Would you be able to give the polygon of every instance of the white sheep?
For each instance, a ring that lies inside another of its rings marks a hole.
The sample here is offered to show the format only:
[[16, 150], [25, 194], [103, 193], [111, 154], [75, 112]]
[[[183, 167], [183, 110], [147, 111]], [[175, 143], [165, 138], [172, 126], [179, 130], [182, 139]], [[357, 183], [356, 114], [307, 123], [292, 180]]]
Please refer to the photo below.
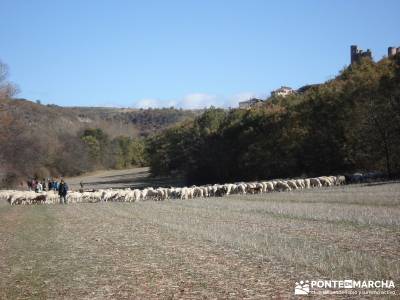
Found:
[[325, 176], [320, 176], [322, 177], [318, 177], [319, 180], [323, 187], [324, 186], [330, 186], [334, 184], [332, 183], [330, 178]]
[[308, 188], [312, 188], [311, 187], [310, 179], [308, 178], [306, 179], [304, 179], [305, 188], [310, 189]]
[[289, 187], [294, 190], [297, 189], [298, 189], [298, 187], [296, 181], [297, 180], [287, 180], [286, 182]]
[[286, 181], [276, 181], [275, 187], [274, 185], [275, 190], [280, 191], [291, 191], [291, 188]]
[[319, 179], [317, 178], [312, 178], [308, 179], [310, 180], [310, 186], [313, 187], [322, 187], [322, 185]]
[[[164, 188], [160, 187], [156, 189], [149, 187], [142, 190], [138, 189], [106, 189], [88, 192], [81, 192], [72, 191], [67, 194], [67, 199], [69, 203], [110, 201], [133, 202], [143, 200], [156, 200], [179, 199], [185, 200], [189, 199], [216, 196], [222, 196], [234, 194], [259, 193], [263, 193], [277, 191], [290, 191], [296, 189], [310, 188], [346, 184], [346, 178], [341, 175], [336, 176], [322, 176], [315, 178], [264, 181], [258, 182], [247, 182], [219, 184], [176, 188]], [[7, 200], [11, 205], [42, 204], [50, 204], [59, 203], [59, 198], [57, 193], [52, 191], [37, 193], [33, 191], [22, 191], [4, 190], [0, 192], [0, 200]]]
[[342, 185], [346, 183], [346, 179], [345, 176], [338, 175], [337, 177], [336, 175], [336, 185]]
[[297, 179], [296, 182], [297, 186], [301, 189], [304, 189], [305, 188], [305, 184], [304, 179]]

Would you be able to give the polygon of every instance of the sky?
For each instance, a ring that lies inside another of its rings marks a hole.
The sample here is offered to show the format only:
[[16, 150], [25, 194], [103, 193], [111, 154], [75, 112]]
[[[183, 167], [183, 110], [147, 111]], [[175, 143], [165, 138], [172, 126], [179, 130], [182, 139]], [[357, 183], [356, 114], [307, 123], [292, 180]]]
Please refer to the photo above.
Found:
[[8, 65], [10, 70], [9, 80], [18, 84], [21, 91], [18, 97], [49, 104], [68, 106], [155, 107], [203, 108], [213, 105], [219, 107], [236, 107], [240, 101], [253, 97], [267, 98], [271, 91], [283, 85], [297, 88], [307, 84], [320, 83], [332, 78], [350, 62], [350, 45], [355, 44], [365, 50], [370, 48], [376, 61], [386, 55], [388, 46], [400, 46], [400, 34], [398, 20], [400, 0], [288, 0], [284, 1], [254, 0], [168, 0], [162, 1], [82, 0], [0, 0], [0, 60]]

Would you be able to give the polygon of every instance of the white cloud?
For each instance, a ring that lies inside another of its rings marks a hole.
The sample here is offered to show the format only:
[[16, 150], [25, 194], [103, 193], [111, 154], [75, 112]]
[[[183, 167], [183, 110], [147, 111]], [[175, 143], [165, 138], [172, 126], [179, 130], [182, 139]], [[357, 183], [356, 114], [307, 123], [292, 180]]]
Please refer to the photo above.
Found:
[[219, 106], [218, 103], [219, 102], [217, 96], [203, 93], [192, 93], [194, 94], [189, 94], [179, 101], [178, 100], [177, 106], [186, 109], [199, 109], [212, 106]]
[[211, 106], [228, 108], [229, 107], [238, 107], [238, 103], [255, 97], [262, 98], [266, 97], [253, 92], [243, 92], [230, 96], [220, 96], [212, 94], [202, 93], [192, 93], [186, 95], [180, 99], [173, 100], [173, 99], [162, 100], [160, 99], [148, 98], [142, 99], [135, 102], [134, 107], [141, 108], [153, 108], [170, 107], [172, 106], [177, 108], [190, 109], [198, 109], [207, 108]]
[[141, 99], [135, 102], [134, 106], [138, 108], [154, 108], [162, 106], [162, 104], [160, 100], [156, 99], [148, 98], [144, 98], [146, 99]]

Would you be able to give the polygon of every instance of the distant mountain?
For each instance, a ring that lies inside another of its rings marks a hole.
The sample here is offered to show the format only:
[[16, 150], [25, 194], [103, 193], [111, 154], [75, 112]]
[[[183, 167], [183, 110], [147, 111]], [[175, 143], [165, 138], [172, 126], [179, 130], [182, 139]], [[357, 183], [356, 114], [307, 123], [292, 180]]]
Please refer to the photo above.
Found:
[[90, 128], [100, 128], [112, 137], [123, 135], [132, 137], [147, 136], [153, 133], [158, 132], [170, 126], [195, 117], [201, 113], [201, 111], [183, 110], [170, 108], [156, 109], [109, 108], [101, 107], [63, 107], [55, 105], [42, 105], [23, 99], [14, 99], [12, 100], [0, 100], [0, 119], [2, 112], [6, 112], [23, 123], [30, 130], [43, 130], [44, 132], [51, 131], [59, 133], [66, 131], [73, 134], [83, 129]]

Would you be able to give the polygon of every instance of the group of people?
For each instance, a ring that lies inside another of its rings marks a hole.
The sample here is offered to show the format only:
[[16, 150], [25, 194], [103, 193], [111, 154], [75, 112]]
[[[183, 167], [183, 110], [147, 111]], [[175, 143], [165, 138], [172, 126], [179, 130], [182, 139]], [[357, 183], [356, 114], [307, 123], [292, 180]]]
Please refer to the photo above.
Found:
[[59, 184], [60, 184], [57, 180], [53, 179], [44, 179], [40, 181], [41, 180], [35, 179], [29, 179], [27, 182], [28, 189], [31, 191], [34, 191], [38, 193], [40, 192], [47, 191], [58, 191]]
[[60, 197], [60, 203], [63, 204], [67, 204], [67, 201], [68, 185], [62, 178], [59, 183], [56, 179], [52, 179], [48, 178], [50, 179], [44, 179], [40, 181], [36, 179], [30, 179], [27, 181], [27, 185], [30, 191], [34, 191], [38, 193], [45, 191], [51, 191], [58, 192], [58, 193]]

